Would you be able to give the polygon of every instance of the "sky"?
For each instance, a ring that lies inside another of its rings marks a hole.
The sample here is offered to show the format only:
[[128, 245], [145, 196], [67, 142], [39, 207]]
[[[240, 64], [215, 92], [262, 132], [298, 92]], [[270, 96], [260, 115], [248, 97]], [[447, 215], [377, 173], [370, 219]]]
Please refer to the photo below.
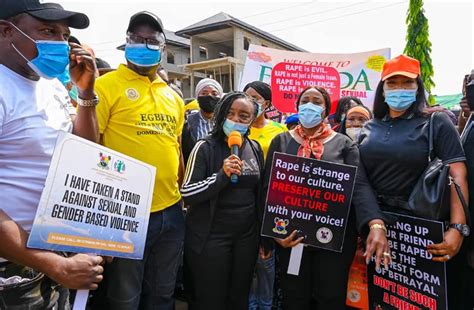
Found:
[[[124, 53], [114, 49], [125, 41], [125, 32], [131, 15], [139, 11], [146, 10], [153, 12], [161, 18], [166, 29], [177, 31], [222, 11], [261, 29], [271, 33], [310, 52], [321, 53], [352, 53], [390, 47], [392, 58], [402, 53], [405, 45], [406, 27], [405, 23], [408, 0], [335, 0], [292, 1], [282, 0], [223, 0], [219, 1], [159, 0], [149, 1], [133, 0], [53, 0], [68, 9], [86, 13], [91, 21], [89, 28], [82, 30], [72, 29], [72, 34], [93, 48], [97, 56], [103, 58], [114, 67], [124, 61]], [[474, 0], [449, 1], [445, 0], [424, 0], [425, 14], [429, 22], [429, 32], [432, 45], [432, 58], [435, 74], [434, 79], [436, 86], [432, 93], [436, 95], [444, 95], [460, 93], [464, 75], [474, 69]]]

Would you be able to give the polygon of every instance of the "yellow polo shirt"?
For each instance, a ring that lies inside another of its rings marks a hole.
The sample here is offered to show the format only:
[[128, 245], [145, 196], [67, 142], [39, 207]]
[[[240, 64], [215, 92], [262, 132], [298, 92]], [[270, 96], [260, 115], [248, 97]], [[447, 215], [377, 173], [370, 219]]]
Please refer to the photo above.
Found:
[[178, 202], [181, 198], [178, 183], [180, 148], [178, 139], [181, 135], [184, 122], [184, 101], [159, 77], [151, 83], [148, 77], [139, 75], [122, 64], [116, 71], [108, 73], [96, 80], [95, 87], [100, 102], [96, 109], [100, 132], [103, 136], [103, 145], [156, 167], [156, 175], [151, 212], [160, 211]]
[[192, 100], [192, 101], [185, 105], [185, 108], [186, 112], [194, 110], [198, 110], [200, 109], [197, 99], [196, 99]]
[[265, 126], [261, 128], [251, 127], [250, 131], [249, 138], [258, 142], [263, 150], [265, 160], [270, 145], [273, 138], [279, 134], [287, 131], [287, 127], [279, 123], [269, 120]]

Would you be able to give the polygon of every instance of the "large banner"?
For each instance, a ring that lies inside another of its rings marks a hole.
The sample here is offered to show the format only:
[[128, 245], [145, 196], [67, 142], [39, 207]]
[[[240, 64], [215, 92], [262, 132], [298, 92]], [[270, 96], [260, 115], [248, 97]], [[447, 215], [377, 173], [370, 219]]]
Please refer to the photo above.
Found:
[[[386, 60], [390, 59], [390, 48], [351, 54], [331, 54], [311, 53], [287, 51], [269, 48], [256, 45], [250, 45], [248, 52], [246, 61], [239, 88], [243, 89], [245, 85], [253, 81], [258, 80], [271, 84], [272, 69], [280, 63], [290, 63], [296, 65], [322, 66], [335, 68], [339, 72], [340, 78], [340, 97], [347, 96], [354, 96], [360, 98], [365, 105], [372, 107], [376, 88], [381, 76], [381, 71]], [[278, 110], [285, 113], [295, 113], [294, 99], [290, 105], [287, 101], [280, 102], [280, 98], [274, 98], [273, 103]], [[303, 89], [305, 84], [298, 85], [298, 90]], [[335, 104], [333, 104], [332, 113], [336, 109]]]
[[304, 244], [334, 251], [341, 252], [349, 213], [357, 167], [295, 156], [276, 152], [274, 155], [265, 208], [262, 229], [262, 235], [284, 239], [295, 230], [300, 230], [300, 236], [305, 236]]
[[387, 227], [388, 231], [387, 236], [390, 245], [392, 262], [387, 271], [383, 268], [376, 270], [373, 258], [368, 266], [368, 276], [370, 309], [419, 309], [442, 310], [447, 309], [445, 263], [436, 262], [432, 261], [432, 256], [427, 250], [427, 245], [443, 242], [443, 223], [390, 213], [398, 218], [394, 224]]
[[64, 132], [60, 132], [45, 185], [27, 245], [27, 247], [78, 253], [90, 253], [135, 259], [142, 258], [147, 231], [156, 171], [154, 167], [102, 146]]

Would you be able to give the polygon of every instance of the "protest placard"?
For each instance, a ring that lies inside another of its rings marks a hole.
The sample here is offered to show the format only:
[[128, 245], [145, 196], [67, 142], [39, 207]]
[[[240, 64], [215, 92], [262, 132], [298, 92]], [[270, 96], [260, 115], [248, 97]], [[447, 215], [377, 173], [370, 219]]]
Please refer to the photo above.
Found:
[[328, 67], [311, 65], [304, 65], [288, 63], [279, 63], [273, 68], [271, 80], [272, 94], [272, 101], [274, 106], [281, 111], [291, 113], [297, 113], [295, 103], [301, 91], [306, 88], [312, 86], [323, 87], [329, 94], [332, 102], [338, 102], [340, 95], [340, 79], [338, 71], [332, 67]]
[[285, 238], [294, 230], [300, 230], [305, 237], [304, 244], [335, 251], [341, 252], [349, 212], [357, 168], [353, 166], [339, 164], [275, 152], [265, 207], [262, 229], [262, 235], [279, 238]]
[[382, 268], [376, 271], [374, 257], [368, 267], [369, 299], [370, 309], [428, 309], [432, 310], [447, 309], [446, 278], [445, 263], [436, 262], [432, 261], [432, 256], [427, 250], [428, 245], [443, 242], [444, 223], [391, 213], [387, 213], [397, 217], [397, 221], [392, 225], [387, 226], [388, 231], [387, 236], [390, 245], [392, 262], [388, 270]]
[[[372, 107], [376, 89], [381, 77], [381, 71], [386, 60], [390, 59], [390, 49], [388, 48], [357, 53], [336, 54], [296, 52], [270, 48], [251, 44], [248, 51], [244, 69], [240, 82], [239, 89], [243, 89], [245, 85], [253, 81], [258, 80], [271, 84], [272, 69], [279, 63], [291, 63], [297, 65], [306, 65], [331, 67], [337, 70], [340, 76], [340, 97], [349, 96], [359, 97], [365, 106]], [[336, 104], [331, 107], [331, 113], [335, 112]], [[280, 111], [287, 113], [292, 111]]]
[[27, 245], [32, 248], [79, 253], [90, 253], [135, 259], [142, 259], [146, 237], [155, 177], [155, 168], [142, 162], [102, 146], [65, 132], [60, 132], [36, 215]]

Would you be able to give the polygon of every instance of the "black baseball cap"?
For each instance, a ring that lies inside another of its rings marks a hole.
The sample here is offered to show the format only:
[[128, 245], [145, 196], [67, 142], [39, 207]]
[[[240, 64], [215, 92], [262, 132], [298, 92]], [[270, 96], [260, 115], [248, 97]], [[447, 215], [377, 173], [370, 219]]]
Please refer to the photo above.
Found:
[[163, 33], [164, 31], [162, 22], [160, 18], [154, 14], [150, 12], [146, 11], [142, 11], [133, 15], [130, 19], [129, 26], [128, 24], [127, 32], [129, 32], [137, 25], [147, 24], [159, 31]]
[[7, 19], [22, 13], [26, 13], [38, 19], [49, 21], [56, 21], [65, 20], [68, 22], [68, 26], [77, 29], [83, 29], [89, 27], [89, 19], [85, 14], [66, 10], [59, 4], [55, 3], [43, 3], [43, 0], [0, 0], [0, 19]]

